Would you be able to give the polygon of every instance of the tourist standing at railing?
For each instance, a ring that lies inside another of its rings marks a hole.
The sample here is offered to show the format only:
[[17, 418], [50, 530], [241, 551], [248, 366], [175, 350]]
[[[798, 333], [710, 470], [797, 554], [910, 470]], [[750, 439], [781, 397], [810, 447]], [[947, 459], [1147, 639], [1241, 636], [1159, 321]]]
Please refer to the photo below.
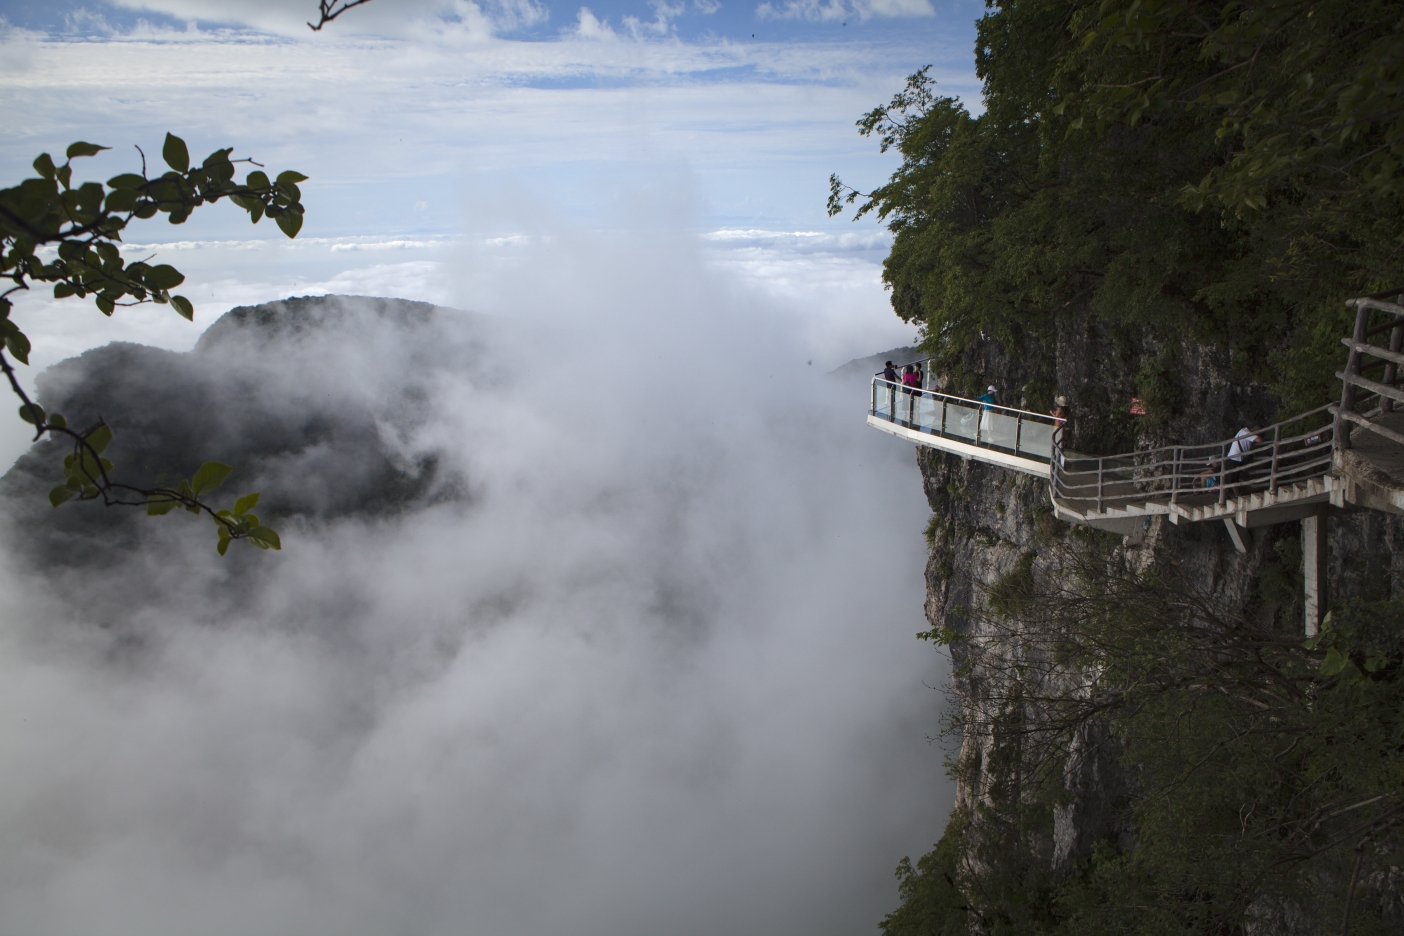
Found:
[[1058, 465], [1062, 466], [1062, 452], [1064, 428], [1068, 421], [1068, 401], [1066, 396], [1058, 395], [1055, 399], [1055, 405], [1050, 414], [1054, 420], [1054, 428], [1051, 439], [1053, 449]]
[[1230, 463], [1227, 484], [1234, 484], [1244, 479], [1245, 475], [1252, 460], [1250, 453], [1254, 444], [1260, 441], [1261, 426], [1255, 424], [1238, 430], [1228, 450], [1227, 457]]
[[909, 365], [904, 368], [902, 376], [902, 384], [910, 394], [913, 390], [919, 390], [921, 385], [921, 378], [919, 368], [915, 365]]
[[985, 393], [977, 399], [983, 404], [980, 425], [980, 437], [982, 441], [990, 441], [993, 429], [993, 407], [998, 405], [998, 391], [994, 385], [989, 385]]
[[895, 384], [899, 382], [899, 376], [894, 366], [893, 362], [889, 360], [885, 363], [885, 368], [883, 372], [883, 379], [889, 383]]

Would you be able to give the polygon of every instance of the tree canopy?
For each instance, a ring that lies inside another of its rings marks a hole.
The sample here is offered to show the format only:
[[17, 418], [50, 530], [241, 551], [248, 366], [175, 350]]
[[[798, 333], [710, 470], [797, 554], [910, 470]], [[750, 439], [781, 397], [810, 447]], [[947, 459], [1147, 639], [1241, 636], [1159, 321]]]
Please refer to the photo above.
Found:
[[1397, 284], [1404, 274], [1404, 20], [1399, 5], [1378, 0], [1257, 0], [1245, 3], [1180, 0], [1012, 0], [995, 4], [978, 25], [975, 65], [984, 87], [984, 112], [975, 117], [955, 98], [940, 96], [926, 69], [912, 76], [905, 90], [858, 121], [860, 132], [901, 153], [904, 163], [888, 182], [864, 195], [831, 178], [831, 214], [862, 198], [857, 215], [875, 211], [896, 235], [884, 272], [897, 315], [922, 327], [928, 352], [955, 355], [981, 335], [1013, 343], [1021, 333], [1047, 337], [1057, 315], [1072, 314], [1231, 347], [1250, 377], [1273, 387], [1294, 405], [1319, 406], [1330, 389], [1346, 315], [1341, 299]]

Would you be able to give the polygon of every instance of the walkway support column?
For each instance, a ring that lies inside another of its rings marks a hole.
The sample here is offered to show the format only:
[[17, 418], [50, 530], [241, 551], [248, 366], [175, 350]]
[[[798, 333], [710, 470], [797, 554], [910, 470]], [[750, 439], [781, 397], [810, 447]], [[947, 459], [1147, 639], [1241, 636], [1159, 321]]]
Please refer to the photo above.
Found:
[[1304, 569], [1305, 634], [1312, 637], [1318, 633], [1325, 603], [1325, 589], [1327, 570], [1327, 515], [1322, 511], [1302, 519], [1302, 546]]

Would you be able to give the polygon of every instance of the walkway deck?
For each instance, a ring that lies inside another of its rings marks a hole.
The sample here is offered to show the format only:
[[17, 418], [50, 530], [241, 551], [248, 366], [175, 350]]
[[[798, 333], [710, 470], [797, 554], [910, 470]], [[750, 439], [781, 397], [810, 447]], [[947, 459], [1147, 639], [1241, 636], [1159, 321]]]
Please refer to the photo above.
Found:
[[[1193, 446], [1170, 446], [1102, 457], [1086, 457], [1062, 450], [1060, 424], [1053, 417], [944, 393], [919, 380], [919, 386], [905, 386], [874, 375], [868, 425], [912, 442], [1049, 480], [1050, 501], [1060, 519], [1131, 535], [1157, 515], [1175, 523], [1224, 520], [1237, 547], [1244, 548], [1238, 530], [1321, 516], [1325, 509], [1371, 509], [1404, 514], [1404, 319], [1403, 290], [1348, 300], [1358, 310], [1354, 334], [1342, 342], [1349, 350], [1340, 403], [1318, 408], [1257, 431], [1248, 445], [1240, 438]], [[1364, 376], [1374, 367], [1384, 368], [1377, 376]], [[1372, 342], [1388, 335], [1388, 347]], [[1371, 320], [1383, 313], [1383, 324]]]

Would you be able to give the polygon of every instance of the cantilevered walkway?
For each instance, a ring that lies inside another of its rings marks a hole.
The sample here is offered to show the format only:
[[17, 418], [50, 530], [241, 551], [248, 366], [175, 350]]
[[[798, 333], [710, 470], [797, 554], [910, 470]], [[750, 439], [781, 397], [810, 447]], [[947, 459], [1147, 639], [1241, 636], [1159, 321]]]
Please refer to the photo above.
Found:
[[1173, 445], [1108, 456], [1087, 456], [1063, 449], [1061, 424], [1051, 416], [955, 396], [930, 387], [908, 387], [874, 376], [867, 423], [908, 441], [1047, 479], [1052, 505], [1060, 519], [1133, 536], [1158, 515], [1173, 524], [1221, 520], [1238, 551], [1246, 551], [1243, 530], [1301, 519], [1307, 570], [1307, 631], [1314, 634], [1325, 555], [1325, 514], [1330, 510], [1374, 509], [1404, 515], [1404, 393], [1400, 371], [1404, 364], [1404, 288], [1348, 301], [1358, 311], [1354, 334], [1342, 342], [1349, 350], [1345, 369], [1337, 374], [1344, 387], [1341, 400], [1260, 429], [1250, 451], [1241, 457], [1233, 438], [1205, 445]]

